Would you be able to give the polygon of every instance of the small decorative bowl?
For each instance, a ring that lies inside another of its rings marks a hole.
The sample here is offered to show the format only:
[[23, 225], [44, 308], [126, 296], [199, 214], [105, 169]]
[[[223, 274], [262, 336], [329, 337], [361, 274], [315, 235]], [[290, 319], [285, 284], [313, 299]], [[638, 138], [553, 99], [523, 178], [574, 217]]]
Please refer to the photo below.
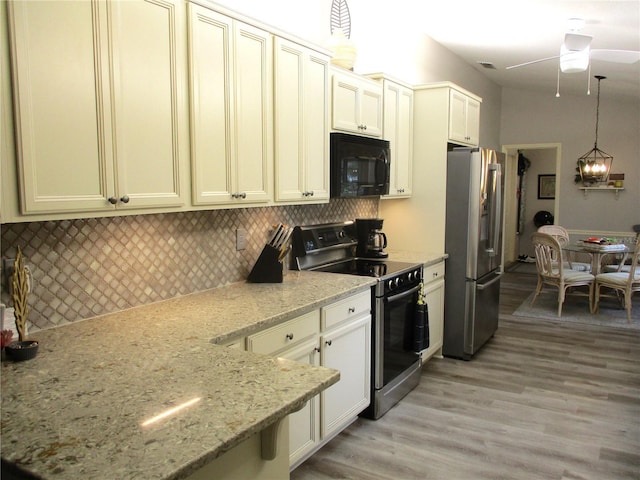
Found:
[[16, 361], [22, 361], [32, 359], [37, 355], [39, 343], [37, 340], [27, 340], [25, 341], [14, 341], [5, 347], [5, 352], [8, 359]]

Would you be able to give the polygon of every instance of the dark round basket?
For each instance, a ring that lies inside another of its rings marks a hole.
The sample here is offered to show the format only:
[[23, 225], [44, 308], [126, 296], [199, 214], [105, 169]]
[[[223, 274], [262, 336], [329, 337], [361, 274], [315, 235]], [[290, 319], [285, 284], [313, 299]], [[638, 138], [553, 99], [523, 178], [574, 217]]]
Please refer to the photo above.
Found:
[[25, 341], [16, 341], [11, 343], [5, 347], [5, 353], [7, 358], [14, 361], [22, 361], [32, 359], [37, 355], [39, 343], [35, 340], [29, 340]]

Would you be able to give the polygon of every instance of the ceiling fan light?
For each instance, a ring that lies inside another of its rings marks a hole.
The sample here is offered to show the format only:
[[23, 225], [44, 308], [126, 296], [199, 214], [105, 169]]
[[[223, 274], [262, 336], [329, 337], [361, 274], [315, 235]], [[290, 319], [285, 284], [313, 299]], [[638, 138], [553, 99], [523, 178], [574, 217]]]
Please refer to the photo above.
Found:
[[573, 51], [566, 48], [564, 44], [561, 46], [560, 63], [560, 70], [564, 73], [574, 73], [586, 71], [589, 65], [590, 49], [588, 46], [582, 50]]

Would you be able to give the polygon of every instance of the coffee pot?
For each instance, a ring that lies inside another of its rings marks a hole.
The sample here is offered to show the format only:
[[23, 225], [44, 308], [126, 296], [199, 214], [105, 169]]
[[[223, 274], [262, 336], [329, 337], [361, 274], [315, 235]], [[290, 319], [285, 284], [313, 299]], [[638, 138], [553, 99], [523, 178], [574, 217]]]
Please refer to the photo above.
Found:
[[386, 234], [381, 231], [383, 223], [383, 219], [355, 219], [358, 242], [356, 249], [356, 256], [364, 258], [385, 258], [389, 256], [384, 250], [387, 246], [387, 239]]

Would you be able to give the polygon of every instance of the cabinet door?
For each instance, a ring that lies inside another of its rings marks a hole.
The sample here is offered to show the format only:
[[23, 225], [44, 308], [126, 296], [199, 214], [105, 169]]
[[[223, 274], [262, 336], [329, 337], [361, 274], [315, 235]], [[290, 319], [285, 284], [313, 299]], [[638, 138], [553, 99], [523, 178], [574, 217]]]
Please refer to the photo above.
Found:
[[321, 336], [322, 365], [340, 371], [340, 381], [321, 393], [321, 430], [323, 439], [329, 437], [341, 429], [347, 424], [370, 403], [371, 316], [367, 314], [341, 327], [325, 332]]
[[110, 207], [107, 198], [114, 192], [111, 147], [109, 140], [109, 80], [106, 56], [93, 46], [107, 43], [106, 32], [100, 28], [99, 22], [107, 16], [104, 7], [94, 2], [34, 2], [21, 1], [8, 3], [13, 68], [16, 142], [22, 213], [66, 212], [103, 209]]
[[[113, 60], [112, 72], [114, 93], [115, 156], [117, 187], [116, 194], [119, 199], [118, 208], [134, 208], [156, 206], [177, 206], [184, 203], [186, 196], [182, 183], [186, 170], [183, 166], [185, 145], [187, 141], [186, 66], [186, 41], [184, 5], [181, 1], [154, 0], [148, 1], [108, 2], [110, 35], [113, 42], [111, 53]], [[121, 201], [126, 195], [130, 202]]]
[[384, 198], [406, 197], [411, 195], [411, 188], [413, 140], [413, 91], [407, 88], [390, 81], [384, 81], [384, 123], [383, 134], [385, 139], [390, 141], [391, 147], [391, 165], [390, 188], [389, 194]]
[[303, 47], [280, 38], [275, 38], [275, 78], [274, 83], [275, 151], [276, 186], [275, 199], [280, 201], [287, 200], [299, 200], [303, 198], [304, 182], [304, 99], [304, 79], [305, 51]]
[[305, 150], [305, 166], [304, 173], [306, 198], [315, 201], [329, 199], [329, 172], [330, 168], [329, 157], [329, 97], [330, 93], [329, 72], [329, 58], [316, 52], [311, 52], [307, 58], [306, 64], [303, 97], [304, 95], [304, 130], [303, 134]]
[[233, 182], [236, 186], [236, 193], [243, 203], [265, 202], [270, 199], [270, 172], [273, 167], [272, 140], [272, 39], [270, 34], [264, 31], [235, 21], [234, 36], [234, 48], [235, 66], [234, 70], [235, 112], [233, 129], [235, 138], [236, 159]]
[[332, 81], [332, 125], [333, 129], [346, 131], [356, 133], [362, 133], [361, 124], [360, 125], [359, 86], [349, 81], [349, 78], [334, 73]]
[[472, 146], [479, 146], [480, 115], [480, 102], [479, 102], [472, 98], [467, 98], [467, 108], [466, 129], [468, 141]]
[[191, 155], [193, 203], [197, 205], [223, 203], [232, 201], [233, 187], [231, 183], [232, 163], [236, 155], [232, 145], [231, 116], [232, 112], [231, 43], [232, 19], [189, 2], [189, 49], [190, 71]]
[[424, 290], [424, 295], [426, 303], [428, 307], [429, 317], [429, 329], [430, 343], [429, 347], [422, 352], [422, 359], [423, 363], [431, 357], [436, 354], [440, 355], [443, 342], [444, 303], [444, 278], [426, 284]]
[[[320, 441], [320, 396], [316, 395], [300, 410], [289, 415], [289, 450], [290, 466], [293, 466], [305, 458], [316, 446]], [[292, 349], [287, 351], [278, 356], [298, 362], [316, 366], [320, 366], [320, 356], [318, 352], [318, 339], [316, 337]]]
[[372, 136], [381, 137], [383, 124], [383, 96], [382, 87], [365, 85], [361, 89], [360, 104], [360, 120], [362, 127], [361, 133], [368, 136]]
[[467, 96], [455, 90], [451, 90], [450, 93], [449, 128], [449, 139], [452, 141], [466, 144], [470, 143], [467, 138], [466, 125]]

